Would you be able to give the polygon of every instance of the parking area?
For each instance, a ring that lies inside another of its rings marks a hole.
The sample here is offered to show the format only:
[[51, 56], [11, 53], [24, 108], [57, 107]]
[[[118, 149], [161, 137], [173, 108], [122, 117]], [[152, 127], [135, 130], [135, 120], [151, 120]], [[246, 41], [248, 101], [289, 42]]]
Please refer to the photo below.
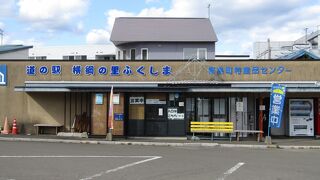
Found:
[[97, 179], [111, 179], [130, 180], [134, 179], [145, 180], [160, 180], [169, 179], [173, 180], [210, 179], [228, 179], [232, 180], [237, 179], [318, 179], [318, 171], [320, 164], [320, 150], [295, 150], [231, 148], [188, 146], [177, 147], [114, 145], [75, 144], [53, 143], [23, 142], [0, 142], [0, 180], [5, 179]]

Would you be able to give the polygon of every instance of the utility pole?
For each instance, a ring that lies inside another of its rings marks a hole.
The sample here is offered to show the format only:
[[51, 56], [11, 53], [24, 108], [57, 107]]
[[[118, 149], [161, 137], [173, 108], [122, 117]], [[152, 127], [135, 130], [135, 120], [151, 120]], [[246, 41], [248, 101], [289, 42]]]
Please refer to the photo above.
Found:
[[209, 2], [207, 9], [208, 7], [208, 18], [210, 21], [210, 8], [211, 4]]
[[318, 44], [318, 50], [320, 50], [320, 25], [318, 25], [317, 28]]
[[4, 32], [1, 28], [0, 30], [1, 40], [1, 44], [0, 45], [3, 45], [3, 40]]
[[305, 28], [305, 44], [309, 44], [307, 42], [308, 28]]
[[268, 45], [268, 58], [270, 61], [271, 57], [271, 44], [270, 39], [269, 37], [267, 41]]

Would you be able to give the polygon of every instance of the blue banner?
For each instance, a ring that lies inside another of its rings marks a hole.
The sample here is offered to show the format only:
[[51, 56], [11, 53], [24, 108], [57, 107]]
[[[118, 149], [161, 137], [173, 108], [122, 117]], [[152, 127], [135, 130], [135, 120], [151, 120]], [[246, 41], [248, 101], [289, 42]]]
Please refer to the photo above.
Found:
[[286, 87], [282, 85], [278, 84], [272, 84], [271, 89], [270, 102], [269, 121], [269, 127], [274, 128], [280, 128], [281, 124], [283, 108], [284, 107], [285, 99]]
[[6, 86], [7, 84], [7, 66], [4, 64], [0, 64], [0, 86]]

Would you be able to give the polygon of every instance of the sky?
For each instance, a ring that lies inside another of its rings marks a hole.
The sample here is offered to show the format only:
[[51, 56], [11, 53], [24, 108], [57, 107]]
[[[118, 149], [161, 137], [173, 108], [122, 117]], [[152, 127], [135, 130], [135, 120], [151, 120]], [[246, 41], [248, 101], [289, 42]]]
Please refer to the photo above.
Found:
[[134, 16], [145, 17], [201, 17], [208, 18], [208, 4], [210, 4], [210, 18], [218, 37], [218, 41], [216, 45], [216, 54], [252, 54], [253, 42], [260, 41], [265, 41], [269, 38], [273, 41], [291, 41], [297, 39], [305, 34], [305, 28], [308, 28], [308, 32], [316, 31], [320, 24], [320, 0], [0, 0], [0, 27], [4, 32], [4, 44], [18, 44], [38, 46], [72, 45], [95, 44], [110, 44], [110, 35], [115, 17], [122, 17]]

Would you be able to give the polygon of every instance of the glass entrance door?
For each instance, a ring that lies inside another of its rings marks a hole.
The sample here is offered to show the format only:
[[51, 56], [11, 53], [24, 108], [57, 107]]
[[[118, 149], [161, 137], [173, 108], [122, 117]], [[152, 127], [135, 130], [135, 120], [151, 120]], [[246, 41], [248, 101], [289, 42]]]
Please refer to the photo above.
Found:
[[197, 98], [197, 120], [201, 122], [209, 122], [210, 120], [210, 99], [206, 98]]

